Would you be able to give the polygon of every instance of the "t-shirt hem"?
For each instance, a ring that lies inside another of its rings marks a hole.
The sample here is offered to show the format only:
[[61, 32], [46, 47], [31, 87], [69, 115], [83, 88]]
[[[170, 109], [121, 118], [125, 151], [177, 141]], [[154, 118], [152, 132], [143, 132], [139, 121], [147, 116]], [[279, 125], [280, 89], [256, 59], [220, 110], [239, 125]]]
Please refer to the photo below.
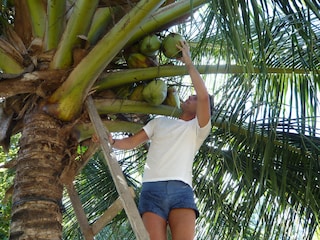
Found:
[[179, 178], [159, 178], [155, 179], [152, 179], [142, 180], [142, 183], [153, 182], [169, 181], [179, 181], [183, 182], [187, 184], [191, 187], [193, 187], [191, 183], [183, 179]]

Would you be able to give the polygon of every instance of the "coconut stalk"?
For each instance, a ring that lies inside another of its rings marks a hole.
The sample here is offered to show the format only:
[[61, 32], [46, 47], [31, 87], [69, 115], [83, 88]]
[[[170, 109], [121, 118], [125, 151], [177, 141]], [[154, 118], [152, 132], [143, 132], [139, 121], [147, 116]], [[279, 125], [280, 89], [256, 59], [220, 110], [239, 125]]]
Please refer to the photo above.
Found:
[[[151, 105], [145, 102], [134, 101], [128, 100], [112, 100], [98, 99], [94, 101], [94, 102], [99, 114], [122, 113], [132, 113], [149, 114], [147, 113], [162, 115], [172, 116], [177, 117], [181, 114], [181, 110], [170, 106], [164, 105], [156, 105], [158, 106]], [[220, 118], [212, 119], [212, 124], [220, 129], [239, 135], [256, 142], [261, 140], [261, 143], [265, 144], [269, 141], [269, 137], [262, 134], [264, 133], [256, 133], [253, 135], [249, 132], [247, 128], [239, 125], [235, 123], [231, 123]], [[107, 121], [104, 123], [110, 131], [131, 132], [133, 133], [137, 131], [141, 128], [141, 124], [123, 122], [121, 121]], [[82, 139], [83, 138], [89, 137], [93, 130], [90, 128], [93, 127], [86, 124], [78, 124], [75, 128], [79, 133]], [[274, 139], [273, 142], [274, 145], [281, 148], [285, 148], [292, 152], [295, 152], [299, 154], [302, 154], [301, 150], [294, 146], [285, 146], [283, 141]]]
[[47, 21], [46, 6], [46, 1], [40, 0], [27, 0], [27, 6], [29, 10], [31, 18], [31, 23], [33, 32], [33, 36], [37, 38], [43, 38], [45, 34], [46, 25]]
[[108, 25], [111, 21], [113, 16], [116, 11], [114, 8], [108, 7], [104, 7], [106, 8], [98, 8], [95, 13], [87, 38], [88, 42], [92, 45], [96, 44], [102, 35], [105, 31]]
[[105, 35], [89, 53], [76, 67], [71, 73], [64, 83], [57, 89], [49, 99], [48, 103], [53, 105], [47, 107], [48, 113], [53, 114], [60, 119], [66, 121], [72, 120], [74, 116], [80, 112], [82, 104], [95, 81], [107, 66], [139, 27], [164, 1], [160, 0], [154, 1], [145, 0], [141, 1], [127, 14]]
[[[124, 121], [120, 121], [116, 120], [114, 121], [106, 120], [108, 121], [103, 121], [104, 126], [110, 131], [108, 132], [122, 132], [135, 133], [139, 131], [143, 126], [142, 124], [131, 122]], [[91, 123], [79, 123], [74, 127], [73, 134], [78, 140], [80, 142], [81, 142], [86, 139], [91, 138], [94, 133], [94, 131], [93, 127]]]
[[27, 55], [28, 53], [28, 52], [22, 40], [19, 35], [15, 32], [11, 25], [5, 25], [3, 30], [3, 34], [8, 43], [10, 43], [13, 48], [19, 52], [19, 54], [23, 55]]
[[[94, 86], [95, 91], [101, 91], [107, 89], [120, 86], [125, 84], [148, 80], [155, 78], [167, 77], [174, 76], [185, 75], [189, 75], [185, 67], [186, 66], [160, 66], [156, 67], [140, 68], [134, 69], [124, 70], [120, 72], [112, 72], [102, 75], [98, 82]], [[201, 74], [242, 74], [247, 73], [246, 66], [228, 65], [200, 65], [196, 67]], [[252, 74], [266, 73], [289, 74], [306, 74], [305, 70], [301, 69], [268, 68], [263, 71], [259, 68], [254, 68]]]
[[46, 26], [46, 39], [45, 44], [46, 44], [45, 48], [46, 50], [50, 50], [56, 48], [58, 45], [64, 29], [66, 18], [65, 19], [66, 9], [66, 1], [54, 0], [49, 0], [47, 6], [47, 8], [48, 22]]
[[[50, 86], [54, 86], [54, 84], [59, 84], [61, 79], [67, 74], [65, 70], [56, 71], [55, 69], [51, 71], [33, 71], [32, 73], [28, 73], [24, 74], [22, 78], [6, 79], [0, 82], [0, 97], [4, 97], [6, 98], [21, 94], [29, 93], [33, 94], [34, 93], [40, 94], [38, 86], [42, 84], [44, 78], [53, 85]], [[5, 74], [0, 74], [1, 76]]]
[[146, 102], [128, 100], [98, 99], [94, 101], [94, 102], [99, 114], [122, 113], [129, 113], [150, 114], [165, 115], [169, 116], [178, 117], [181, 115], [182, 111], [181, 109], [174, 107], [166, 105], [152, 105]]
[[135, 33], [127, 44], [130, 45], [144, 36], [166, 26], [189, 13], [193, 10], [206, 3], [206, 0], [192, 0], [194, 1], [186, 0], [176, 2], [168, 5], [160, 9], [152, 15], [149, 20], [140, 27], [139, 30]]
[[13, 74], [18, 74], [24, 71], [23, 60], [23, 58], [21, 54], [10, 44], [6, 41], [0, 38], [0, 68], [4, 73]]
[[72, 57], [73, 50], [76, 46], [80, 44], [82, 40], [78, 37], [81, 35], [85, 35], [86, 37], [88, 31], [95, 11], [98, 5], [99, 0], [93, 0], [89, 1], [85, 0], [77, 0], [73, 8], [72, 14], [68, 22], [57, 50], [50, 65], [51, 69], [61, 69], [66, 68], [72, 65], [73, 58]]
[[[3, 50], [0, 45], [0, 68], [3, 72], [11, 74], [19, 74], [23, 72], [24, 71], [24, 67], [19, 63], [8, 53], [3, 51]], [[3, 73], [2, 75], [0, 72], [1, 78], [2, 78]]]
[[29, 46], [30, 43], [33, 38], [32, 33], [33, 32], [30, 14], [26, 1], [20, 1], [16, 0], [14, 4], [15, 4], [15, 14], [14, 29], [17, 34], [22, 40], [25, 45], [25, 46]]

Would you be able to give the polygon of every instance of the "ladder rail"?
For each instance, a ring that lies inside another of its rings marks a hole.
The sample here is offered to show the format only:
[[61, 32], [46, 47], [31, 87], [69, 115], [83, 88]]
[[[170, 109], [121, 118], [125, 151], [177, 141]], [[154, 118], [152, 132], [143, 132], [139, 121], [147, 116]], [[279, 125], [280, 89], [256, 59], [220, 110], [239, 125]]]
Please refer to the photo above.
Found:
[[150, 239], [138, 210], [135, 202], [130, 192], [130, 188], [128, 187], [127, 182], [125, 178], [121, 168], [117, 161], [115, 153], [113, 151], [109, 141], [109, 133], [108, 129], [104, 126], [96, 108], [93, 100], [91, 96], [89, 96], [86, 101], [87, 110], [91, 121], [96, 133], [99, 138], [99, 142], [107, 165], [111, 174], [120, 198], [122, 201], [123, 206], [127, 215], [132, 228], [135, 234], [137, 239], [142, 240], [148, 240]]

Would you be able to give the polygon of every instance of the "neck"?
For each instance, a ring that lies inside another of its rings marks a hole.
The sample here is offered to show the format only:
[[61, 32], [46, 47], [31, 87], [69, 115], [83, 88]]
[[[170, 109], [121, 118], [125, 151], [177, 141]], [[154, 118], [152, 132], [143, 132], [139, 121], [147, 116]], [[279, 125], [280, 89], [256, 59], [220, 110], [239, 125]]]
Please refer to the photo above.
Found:
[[193, 119], [197, 116], [194, 114], [188, 114], [183, 112], [180, 116], [179, 119], [186, 121], [188, 121]]

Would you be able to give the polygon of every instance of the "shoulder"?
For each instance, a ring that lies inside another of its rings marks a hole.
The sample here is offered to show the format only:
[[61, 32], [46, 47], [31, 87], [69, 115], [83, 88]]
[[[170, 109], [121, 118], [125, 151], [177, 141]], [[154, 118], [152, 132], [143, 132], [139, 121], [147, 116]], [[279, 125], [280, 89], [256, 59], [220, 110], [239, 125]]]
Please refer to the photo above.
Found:
[[151, 132], [151, 130], [156, 128], [158, 125], [163, 123], [164, 121], [164, 117], [158, 117], [151, 119], [143, 128], [147, 133]]
[[175, 118], [172, 118], [164, 116], [160, 116], [158, 117], [157, 117], [149, 121], [147, 124], [151, 123], [152, 124], [161, 124], [165, 123], [164, 124], [172, 122], [175, 122], [179, 120]]

